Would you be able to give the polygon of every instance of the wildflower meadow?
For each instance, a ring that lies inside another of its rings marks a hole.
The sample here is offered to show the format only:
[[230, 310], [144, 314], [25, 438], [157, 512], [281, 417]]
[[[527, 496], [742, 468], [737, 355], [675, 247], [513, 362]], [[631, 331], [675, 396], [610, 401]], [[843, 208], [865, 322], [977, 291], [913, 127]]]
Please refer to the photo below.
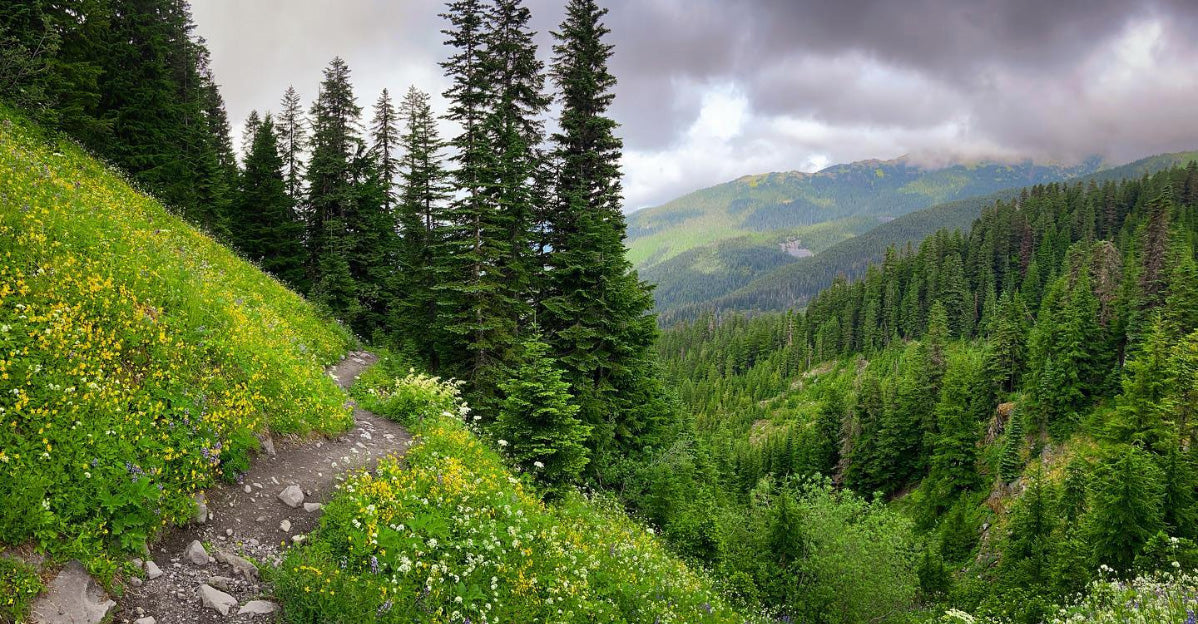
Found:
[[360, 394], [365, 407], [409, 425], [417, 436], [405, 457], [385, 459], [374, 474], [360, 473], [348, 478], [326, 510], [315, 540], [290, 551], [275, 582], [290, 622], [661, 622], [748, 622], [723, 602], [709, 579], [666, 552], [659, 539], [607, 498], [588, 498], [576, 493], [548, 506], [471, 427], [469, 409], [457, 400], [457, 385], [414, 372], [390, 381], [372, 371], [362, 377], [368, 389]]
[[321, 370], [352, 346], [352, 335], [284, 287], [174, 215], [70, 143], [49, 139], [9, 112], [0, 109], [0, 501], [0, 546], [30, 544], [56, 557], [78, 557], [100, 575], [113, 570], [122, 553], [139, 552], [157, 529], [192, 513], [191, 494], [245, 469], [261, 435], [343, 431], [352, 420], [342, 393]]

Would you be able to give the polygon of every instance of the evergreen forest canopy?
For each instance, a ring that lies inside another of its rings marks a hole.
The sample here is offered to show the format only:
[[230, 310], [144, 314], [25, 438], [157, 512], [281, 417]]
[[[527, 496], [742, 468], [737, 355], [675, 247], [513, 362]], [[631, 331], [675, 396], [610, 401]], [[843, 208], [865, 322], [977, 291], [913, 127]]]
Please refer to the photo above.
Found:
[[837, 279], [802, 311], [760, 316], [707, 315], [658, 336], [651, 293], [625, 256], [619, 161], [604, 10], [593, 0], [569, 0], [547, 63], [538, 53], [521, 0], [453, 0], [445, 6], [447, 112], [458, 134], [442, 139], [427, 94], [412, 86], [398, 100], [385, 90], [367, 112], [358, 102], [345, 61], [332, 59], [311, 105], [289, 88], [276, 111], [250, 115], [239, 160], [204, 42], [194, 36], [188, 5], [178, 0], [89, 0], [67, 4], [34, 0], [0, 5], [0, 96], [124, 170], [131, 180], [338, 318], [356, 334], [439, 376], [460, 379], [484, 430], [551, 506], [580, 487], [608, 493], [656, 528], [673, 551], [712, 569], [727, 600], [777, 621], [866, 622], [934, 620], [950, 607], [1020, 622], [1046, 621], [1104, 570], [1120, 578], [1198, 567], [1198, 477], [1192, 451], [1198, 395], [1198, 169], [1193, 164], [1122, 182], [1041, 184], [987, 207], [968, 233], [943, 230], [908, 249], [891, 248], [856, 281]]
[[[902, 511], [922, 544], [917, 569], [921, 599], [1022, 623], [1044, 621], [1104, 570], [1123, 577], [1193, 567], [1198, 553], [1193, 449], [1198, 333], [1198, 267], [1195, 263], [1198, 205], [1198, 165], [1192, 163], [1131, 181], [1037, 186], [985, 210], [968, 234], [943, 230], [903, 253], [892, 249], [857, 282], [838, 281], [815, 298], [805, 311], [748, 318], [708, 316], [665, 332], [660, 347], [668, 377], [695, 418], [699, 438], [736, 508], [753, 509], [763, 487], [824, 475], [846, 488]], [[728, 565], [722, 552], [695, 548], [718, 568]], [[669, 531], [688, 532], [667, 513], [659, 518]]]

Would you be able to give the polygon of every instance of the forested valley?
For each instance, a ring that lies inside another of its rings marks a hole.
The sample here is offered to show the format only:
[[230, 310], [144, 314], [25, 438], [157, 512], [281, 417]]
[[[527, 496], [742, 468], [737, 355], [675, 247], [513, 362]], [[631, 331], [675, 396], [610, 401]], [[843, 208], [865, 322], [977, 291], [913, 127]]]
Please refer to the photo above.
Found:
[[[920, 241], [856, 259], [853, 280], [841, 273], [800, 309], [778, 312], [691, 309], [660, 331], [651, 289], [627, 257], [619, 127], [611, 114], [615, 85], [607, 11], [597, 0], [567, 0], [549, 50], [537, 50], [530, 8], [521, 0], [452, 0], [443, 7], [445, 111], [416, 85], [360, 105], [347, 62], [333, 57], [308, 105], [294, 88], [280, 94], [278, 109], [250, 114], [236, 144], [218, 83], [186, 2], [175, 0], [85, 0], [79, 3], [20, 1], [0, 5], [1, 176], [0, 181], [0, 415], [16, 414], [0, 432], [0, 562], [0, 620], [23, 621], [45, 578], [7, 553], [43, 553], [55, 564], [79, 558], [111, 591], [146, 571], [142, 559], [157, 534], [194, 517], [195, 493], [221, 483], [237, 485], [273, 431], [303, 440], [345, 434], [354, 422], [344, 389], [325, 378], [352, 348], [382, 355], [348, 392], [359, 405], [413, 430], [417, 444], [341, 485], [314, 533], [295, 540], [269, 575], [285, 622], [625, 621], [630, 622], [993, 622], [1121, 621], [1131, 612], [1194, 616], [1198, 544], [1198, 166], [1193, 162], [1138, 177], [1039, 184], [993, 199], [967, 229], [941, 229]], [[111, 177], [91, 155], [122, 173]]]

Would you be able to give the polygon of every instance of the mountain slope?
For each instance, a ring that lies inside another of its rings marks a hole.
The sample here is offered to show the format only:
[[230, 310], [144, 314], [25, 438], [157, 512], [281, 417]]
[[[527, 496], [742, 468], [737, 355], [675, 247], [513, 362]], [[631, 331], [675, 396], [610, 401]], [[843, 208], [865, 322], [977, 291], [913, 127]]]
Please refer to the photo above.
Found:
[[191, 517], [191, 493], [244, 470], [261, 434], [339, 432], [351, 422], [342, 393], [322, 369], [353, 345], [349, 333], [295, 294], [133, 188], [73, 144], [48, 139], [11, 112], [0, 110], [0, 349], [0, 458], [0, 546], [32, 543], [55, 556], [83, 558], [95, 570], [113, 571], [116, 553], [142, 550], [145, 540], [166, 523]]
[[926, 169], [904, 158], [888, 161], [872, 160], [830, 167], [816, 173], [788, 172], [749, 176], [692, 193], [663, 205], [628, 215], [628, 256], [646, 279], [659, 285], [655, 297], [660, 312], [674, 307], [708, 301], [743, 286], [765, 272], [794, 262], [902, 215], [937, 203], [990, 193], [1000, 189], [1067, 179], [1097, 170], [1100, 161], [1092, 159], [1075, 167], [1041, 165], [1028, 161], [1015, 165], [987, 162]]
[[[920, 241], [941, 228], [968, 230], [984, 208], [1000, 200], [1007, 201], [1018, 197], [1022, 189], [1011, 188], [984, 195], [941, 204], [902, 216], [855, 237], [847, 239], [809, 257], [786, 263], [770, 272], [761, 274], [741, 288], [709, 302], [699, 302], [678, 307], [663, 314], [662, 321], [668, 324], [680, 319], [691, 318], [701, 310], [782, 310], [803, 305], [806, 300], [830, 284], [838, 274], [853, 278], [862, 274], [869, 263], [880, 261], [889, 246], [899, 247]], [[1107, 169], [1076, 178], [1073, 182], [1086, 184], [1137, 178], [1198, 159], [1198, 151], [1151, 156], [1125, 165]]]

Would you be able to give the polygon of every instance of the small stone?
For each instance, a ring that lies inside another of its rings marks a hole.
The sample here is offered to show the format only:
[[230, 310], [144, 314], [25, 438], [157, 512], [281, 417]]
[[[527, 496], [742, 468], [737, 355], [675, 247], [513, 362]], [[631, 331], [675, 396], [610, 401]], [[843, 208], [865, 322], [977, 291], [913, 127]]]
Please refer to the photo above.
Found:
[[232, 529], [231, 528], [227, 528], [225, 532], [226, 536], [232, 537], [234, 533]]
[[299, 486], [293, 484], [288, 486], [277, 495], [279, 499], [291, 508], [295, 508], [304, 502], [304, 494]]
[[130, 561], [135, 567], [140, 568], [142, 568], [144, 563], [142, 559], [140, 558], [134, 558]]
[[260, 440], [263, 451], [269, 456], [276, 456], [276, 451], [271, 435], [264, 435]]
[[232, 596], [204, 583], [199, 589], [200, 598], [203, 606], [214, 610], [225, 616], [229, 615], [231, 608], [237, 605], [237, 601]]
[[306, 539], [306, 535], [302, 534], [296, 534], [292, 536], [292, 540], [293, 544], [299, 544], [303, 543]]
[[289, 532], [291, 528], [291, 523], [289, 519], [283, 519], [279, 526], [279, 529], [284, 532]]
[[146, 616], [135, 620], [133, 624], [157, 624], [156, 619], [151, 616]]
[[135, 607], [134, 612], [136, 617], [141, 617], [145, 616], [145, 610], [141, 607]]
[[256, 538], [252, 538], [248, 540], [247, 544], [251, 547], [256, 547], [260, 545], [260, 541]]
[[231, 587], [233, 582], [233, 579], [223, 576], [212, 576], [207, 579], [207, 584], [219, 590], [227, 592], [231, 591]]
[[206, 502], [206, 496], [201, 492], [194, 494], [195, 509], [193, 517], [194, 521], [201, 524], [207, 522], [211, 517]]
[[254, 581], [258, 579], [259, 575], [258, 570], [254, 564], [240, 556], [222, 552], [216, 552], [216, 561], [232, 566], [235, 576], [240, 576], [249, 581]]
[[246, 614], [254, 615], [261, 614], [271, 614], [278, 608], [273, 602], [262, 600], [252, 600], [243, 605], [238, 612], [239, 615]]
[[317, 503], [304, 503], [303, 506], [305, 511], [311, 513], [321, 510], [323, 504]]
[[146, 575], [149, 580], [154, 580], [162, 576], [163, 572], [154, 561], [145, 561], [145, 567]]
[[268, 518], [264, 515], [260, 515], [254, 520], [257, 522], [265, 522]]
[[210, 562], [210, 558], [203, 545], [199, 540], [193, 540], [186, 549], [185, 554], [186, 559], [195, 565], [203, 566]]
[[134, 576], [129, 579], [129, 586], [136, 588], [140, 588], [143, 584], [143, 580], [139, 577]]
[[252, 487], [248, 484], [244, 486], [244, 492], [248, 494], [252, 492]]

